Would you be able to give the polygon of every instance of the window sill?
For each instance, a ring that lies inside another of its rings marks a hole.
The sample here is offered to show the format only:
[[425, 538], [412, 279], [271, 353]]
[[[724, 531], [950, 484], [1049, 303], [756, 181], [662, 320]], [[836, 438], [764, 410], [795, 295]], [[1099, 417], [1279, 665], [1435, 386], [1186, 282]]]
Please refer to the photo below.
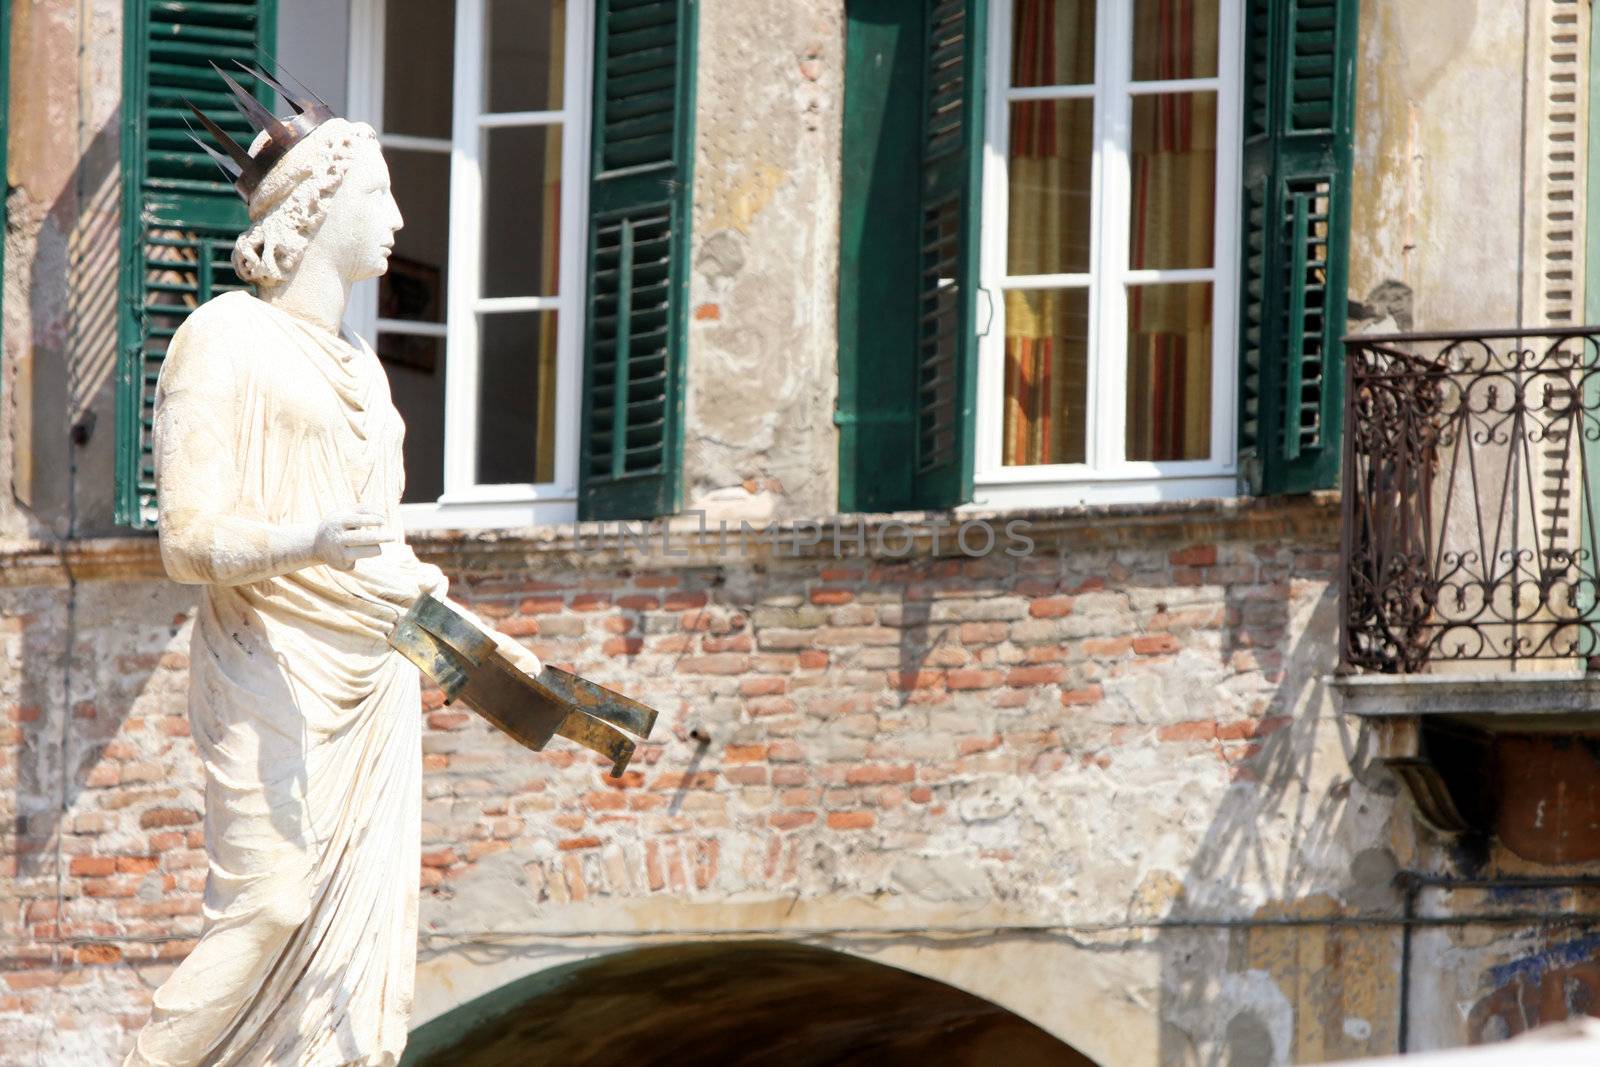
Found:
[[500, 530], [569, 525], [577, 522], [577, 504], [574, 496], [537, 497], [528, 496], [507, 499], [455, 500], [446, 499], [432, 504], [404, 504], [401, 508], [402, 521], [408, 534], [440, 533], [449, 531]]
[[1131, 476], [1068, 477], [1056, 475], [1047, 468], [1031, 471], [1025, 468], [1014, 468], [999, 475], [979, 478], [975, 487], [974, 500], [965, 510], [1161, 504], [1171, 502], [1232, 499], [1239, 496], [1239, 482], [1236, 470], [1207, 466], [1192, 472], [1165, 474], [1159, 477]]

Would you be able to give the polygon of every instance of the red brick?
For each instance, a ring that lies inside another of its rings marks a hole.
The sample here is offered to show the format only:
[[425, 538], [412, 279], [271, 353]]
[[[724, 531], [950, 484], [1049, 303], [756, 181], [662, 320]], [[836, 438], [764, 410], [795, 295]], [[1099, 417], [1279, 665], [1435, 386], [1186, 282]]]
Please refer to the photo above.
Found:
[[797, 742], [787, 739], [775, 739], [768, 745], [768, 759], [772, 762], [801, 762], [804, 758], [804, 750]]
[[928, 689], [940, 687], [944, 684], [944, 673], [939, 671], [891, 671], [888, 676], [890, 684], [899, 690]]
[[69, 874], [76, 877], [102, 877], [114, 874], [116, 870], [116, 858], [105, 856], [79, 856], [71, 859], [69, 866]]
[[86, 788], [108, 788], [118, 785], [121, 780], [121, 767], [115, 764], [102, 762], [91, 768], [85, 779]]
[[156, 856], [118, 856], [116, 860], [116, 871], [120, 873], [141, 874], [149, 873], [158, 869], [159, 861]]
[[583, 807], [593, 811], [617, 811], [625, 809], [627, 805], [627, 797], [619, 792], [593, 792], [587, 793], [582, 797]]
[[455, 863], [457, 858], [454, 849], [449, 848], [425, 852], [421, 855], [421, 862], [424, 867], [446, 868]]
[[1107, 658], [1123, 656], [1132, 650], [1132, 640], [1122, 637], [1115, 638], [1091, 638], [1082, 642], [1082, 651], [1086, 656]]
[[1197, 720], [1168, 725], [1160, 728], [1157, 733], [1158, 740], [1166, 742], [1175, 742], [1205, 740], [1213, 740], [1217, 737], [1218, 725], [1215, 720]]
[[963, 645], [997, 644], [1006, 640], [1010, 628], [1006, 622], [971, 622], [961, 624], [958, 637]]
[[997, 670], [955, 669], [947, 672], [946, 677], [947, 687], [952, 690], [972, 690], [993, 688], [1000, 685], [1004, 679], [1004, 675]]
[[577, 612], [591, 612], [605, 609], [610, 607], [612, 602], [610, 596], [604, 594], [587, 593], [574, 596], [570, 603], [570, 610]]
[[731, 783], [738, 785], [751, 786], [766, 785], [768, 778], [768, 772], [765, 766], [736, 766], [726, 769], [723, 776]]
[[1081, 689], [1064, 690], [1061, 694], [1061, 703], [1065, 706], [1079, 706], [1099, 703], [1105, 697], [1102, 687], [1098, 685], [1092, 685]]
[[636, 575], [633, 580], [634, 586], [638, 588], [669, 588], [676, 587], [679, 583], [678, 575], [647, 573]]
[[639, 637], [613, 637], [605, 640], [601, 647], [603, 654], [608, 656], [637, 655], [643, 650], [644, 640]]
[[122, 958], [122, 952], [117, 946], [106, 944], [89, 944], [78, 947], [76, 951], [77, 962], [86, 965], [118, 963]]
[[875, 823], [875, 816], [872, 812], [864, 811], [847, 811], [843, 812], [830, 812], [827, 817], [827, 825], [829, 829], [838, 830], [847, 830], [870, 829]]
[[191, 825], [201, 821], [200, 813], [191, 809], [173, 808], [154, 808], [141, 813], [139, 826], [144, 829]]
[[1182, 647], [1178, 639], [1170, 634], [1146, 634], [1134, 638], [1132, 644], [1134, 652], [1139, 655], [1156, 655], [1177, 653]]
[[825, 669], [829, 663], [828, 653], [818, 650], [807, 649], [799, 652], [798, 663], [800, 668], [810, 670]]
[[1006, 677], [1006, 685], [1016, 687], [1049, 685], [1064, 682], [1067, 674], [1065, 668], [1058, 665], [1035, 665], [1037, 666], [1015, 667], [1008, 671]]
[[815, 811], [786, 811], [772, 814], [768, 818], [768, 825], [781, 831], [793, 830], [813, 823], [817, 816]]
[[615, 634], [625, 634], [631, 632], [634, 627], [634, 621], [628, 617], [613, 615], [602, 620], [601, 627], [605, 632]]
[[715, 788], [716, 772], [700, 771], [690, 774], [682, 772], [669, 772], [660, 773], [649, 787], [658, 791], [675, 791], [681, 789], [709, 790]]
[[722, 653], [748, 653], [754, 651], [754, 644], [750, 634], [736, 634], [722, 637], [707, 636], [702, 639], [702, 651], [709, 654]]
[[571, 851], [584, 850], [598, 847], [603, 843], [601, 838], [590, 835], [563, 839], [557, 843], [558, 850]]
[[171, 849], [181, 847], [184, 843], [184, 836], [181, 832], [169, 831], [150, 835], [147, 842], [149, 848], [158, 853], [167, 851]]
[[618, 597], [616, 603], [618, 607], [632, 611], [639, 611], [654, 610], [658, 608], [660, 603], [657, 597], [646, 595], [631, 594]]
[[538, 620], [526, 617], [513, 617], [500, 620], [495, 626], [499, 631], [515, 637], [535, 636], [540, 633], [540, 626]]
[[740, 695], [746, 697], [782, 694], [787, 690], [788, 683], [786, 678], [778, 677], [757, 677], [741, 680], [739, 689]]
[[1171, 553], [1169, 560], [1174, 566], [1197, 567], [1203, 567], [1215, 565], [1218, 558], [1218, 553], [1215, 545], [1193, 545]]
[[768, 750], [767, 745], [751, 744], [749, 745], [731, 745], [726, 748], [723, 754], [724, 761], [728, 763], [741, 763], [762, 762], [767, 758]]
[[541, 615], [560, 614], [565, 608], [565, 601], [559, 596], [545, 596], [543, 597], [532, 597], [523, 599], [518, 606], [518, 613], [525, 615]]
[[819, 605], [841, 605], [851, 603], [854, 599], [854, 593], [849, 590], [830, 587], [819, 587], [811, 590], [809, 596], [811, 603]]
[[749, 669], [750, 661], [749, 656], [735, 653], [722, 653], [718, 654], [684, 657], [677, 665], [678, 672], [688, 674], [734, 675], [745, 673]]
[[666, 595], [663, 607], [670, 611], [682, 611], [705, 607], [708, 603], [708, 595], [703, 592], [678, 591]]
[[1071, 597], [1048, 597], [1032, 600], [1029, 609], [1031, 617], [1044, 619], [1065, 617], [1072, 612], [1074, 602]]
[[846, 774], [846, 783], [852, 785], [869, 785], [913, 782], [915, 776], [915, 768], [911, 765], [895, 766], [867, 765], [850, 768]]
[[1224, 724], [1220, 722], [1217, 727], [1217, 737], [1222, 740], [1235, 740], [1267, 736], [1289, 725], [1292, 720], [1287, 716], [1275, 716], [1254, 720], [1243, 720]]
[[489, 855], [505, 851], [510, 848], [510, 844], [503, 840], [474, 841], [467, 847], [467, 861], [475, 862]]

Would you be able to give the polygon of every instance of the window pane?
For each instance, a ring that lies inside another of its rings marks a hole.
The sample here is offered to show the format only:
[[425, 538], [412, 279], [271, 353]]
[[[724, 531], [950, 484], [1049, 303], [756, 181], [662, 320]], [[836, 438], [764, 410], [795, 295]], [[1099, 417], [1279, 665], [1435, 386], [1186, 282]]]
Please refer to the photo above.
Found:
[[1130, 266], [1135, 269], [1207, 268], [1213, 265], [1216, 152], [1216, 98], [1214, 92], [1140, 95], [1132, 98], [1131, 219]]
[[551, 126], [492, 127], [484, 133], [483, 297], [557, 295], [558, 289], [561, 147], [561, 127]]
[[1163, 80], [1217, 76], [1218, 0], [1135, 0], [1133, 55], [1133, 78], [1138, 81]]
[[565, 0], [488, 0], [488, 38], [487, 109], [491, 112], [552, 110], [562, 108], [563, 57], [566, 11]]
[[556, 382], [557, 316], [554, 311], [485, 314], [480, 317], [480, 350], [477, 479], [480, 484], [546, 482], [554, 480], [554, 409]]
[[1015, 275], [1082, 272], [1089, 270], [1091, 197], [1094, 121], [1092, 100], [1023, 101], [1011, 105], [1009, 182], [1008, 273]]
[[384, 55], [383, 124], [384, 132], [443, 138], [451, 137], [455, 5], [452, 0], [429, 0], [425, 2], [399, 2], [386, 5]]
[[1003, 463], [1009, 465], [1085, 462], [1089, 289], [1084, 289], [1009, 291], [1005, 294], [1006, 322]]
[[1129, 460], [1198, 460], [1210, 457], [1213, 286], [1209, 283], [1186, 283], [1128, 287], [1128, 319], [1126, 455]]
[[403, 502], [433, 502], [443, 494], [444, 377], [444, 342], [442, 338], [379, 332], [375, 349], [388, 375], [393, 401], [405, 422], [404, 455], [406, 478]]
[[389, 148], [384, 152], [390, 171], [394, 195], [405, 223], [395, 236], [395, 246], [386, 272], [379, 280], [379, 316], [385, 318], [435, 322], [444, 322], [448, 239], [450, 157], [444, 153]]
[[1013, 12], [1012, 69], [1013, 85], [1018, 87], [1056, 85], [1088, 84], [1094, 81], [1095, 20], [1096, 0], [1016, 0]]

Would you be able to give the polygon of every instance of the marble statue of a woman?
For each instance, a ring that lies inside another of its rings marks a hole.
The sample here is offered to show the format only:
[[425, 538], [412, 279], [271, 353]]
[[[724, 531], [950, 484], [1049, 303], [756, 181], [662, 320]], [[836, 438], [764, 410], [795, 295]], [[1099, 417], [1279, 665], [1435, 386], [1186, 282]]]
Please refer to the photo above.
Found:
[[[416, 951], [421, 779], [419, 674], [385, 642], [393, 623], [422, 593], [445, 594], [445, 578], [406, 547], [399, 519], [403, 425], [373, 350], [340, 328], [352, 282], [382, 274], [402, 219], [373, 129], [331, 117], [291, 147], [248, 195], [250, 227], [237, 241], [233, 265], [260, 295], [239, 291], [219, 296], [193, 312], [171, 341], [158, 385], [154, 427], [161, 555], [171, 578], [202, 587], [192, 640], [190, 719], [206, 773], [204, 840], [209, 862], [202, 938], [155, 994], [153, 1015], [125, 1062], [136, 1065], [375, 1065], [396, 1063], [406, 1041]], [[534, 675], [538, 660], [514, 641], [495, 634], [503, 654]], [[250, 149], [253, 157], [268, 143], [264, 132]]]

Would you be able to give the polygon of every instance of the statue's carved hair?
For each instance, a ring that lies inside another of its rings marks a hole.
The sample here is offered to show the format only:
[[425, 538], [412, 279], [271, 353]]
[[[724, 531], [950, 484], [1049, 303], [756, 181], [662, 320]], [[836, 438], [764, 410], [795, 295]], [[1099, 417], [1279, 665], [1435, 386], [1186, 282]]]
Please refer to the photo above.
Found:
[[[231, 260], [235, 271], [247, 283], [273, 285], [286, 281], [296, 268], [311, 239], [324, 220], [327, 200], [334, 194], [364, 141], [376, 147], [377, 135], [370, 125], [333, 117], [298, 144], [268, 173], [247, 203], [251, 224], [236, 240]], [[268, 134], [262, 131], [251, 146], [252, 155], [266, 141]]]

